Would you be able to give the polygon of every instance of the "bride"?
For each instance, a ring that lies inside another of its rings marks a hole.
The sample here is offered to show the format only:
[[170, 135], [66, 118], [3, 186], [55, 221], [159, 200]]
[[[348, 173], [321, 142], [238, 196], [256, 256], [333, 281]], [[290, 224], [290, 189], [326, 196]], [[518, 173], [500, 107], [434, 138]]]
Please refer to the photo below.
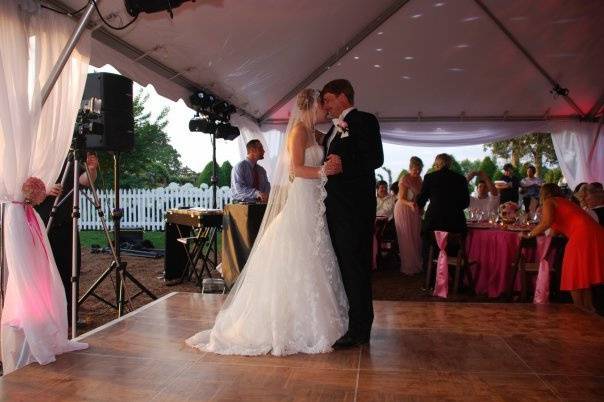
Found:
[[323, 165], [323, 148], [316, 143], [314, 126], [318, 119], [325, 119], [325, 113], [317, 103], [315, 92], [307, 88], [297, 96], [297, 107], [292, 112], [284, 143], [272, 183], [273, 187], [260, 231], [246, 265], [216, 318], [213, 328], [200, 332], [186, 340], [187, 344], [202, 350], [222, 354], [249, 355], [261, 355], [269, 353], [280, 356], [298, 353], [322, 353], [331, 351], [333, 345], [348, 329], [348, 304], [326, 222], [324, 205], [326, 174], [338, 173], [330, 163]]

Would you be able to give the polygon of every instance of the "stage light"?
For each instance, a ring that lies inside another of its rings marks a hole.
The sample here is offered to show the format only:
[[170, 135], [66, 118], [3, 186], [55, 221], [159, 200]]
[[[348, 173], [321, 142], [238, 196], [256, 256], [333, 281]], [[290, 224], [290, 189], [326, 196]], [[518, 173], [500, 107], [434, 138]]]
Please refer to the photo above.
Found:
[[211, 94], [203, 91], [198, 91], [200, 92], [195, 93], [190, 96], [190, 102], [193, 107], [202, 110], [207, 110], [211, 108], [216, 102], [216, 98]]
[[219, 124], [216, 131], [215, 136], [216, 134], [216, 138], [220, 138], [224, 139], [228, 141], [234, 140], [236, 138], [240, 135], [240, 130], [238, 129], [239, 128], [227, 123], [223, 123], [225, 124]]
[[190, 120], [189, 125], [189, 130], [192, 132], [201, 132], [209, 134], [214, 134], [217, 130], [218, 126], [214, 120], [211, 120], [205, 116], [203, 117], [197, 116]]
[[234, 106], [229, 103], [225, 101], [221, 101], [216, 103], [212, 106], [212, 112], [220, 116], [225, 120], [229, 119], [231, 114], [235, 113], [236, 109]]
[[189, 1], [196, 1], [194, 0], [124, 0], [126, 11], [133, 17], [136, 17], [140, 12], [151, 13], [163, 11], [168, 11], [172, 19], [173, 17], [172, 9], [179, 7], [183, 3]]

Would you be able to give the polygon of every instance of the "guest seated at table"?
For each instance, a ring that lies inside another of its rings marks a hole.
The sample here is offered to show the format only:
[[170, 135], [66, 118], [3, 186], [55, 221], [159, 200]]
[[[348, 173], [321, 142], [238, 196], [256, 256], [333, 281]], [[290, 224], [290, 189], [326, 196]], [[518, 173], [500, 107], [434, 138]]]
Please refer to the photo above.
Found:
[[574, 188], [572, 196], [572, 201], [577, 205], [581, 206], [582, 208], [586, 207], [585, 200], [585, 191], [586, 193], [588, 183], [585, 182], [581, 182]]
[[400, 178], [398, 186], [399, 190], [398, 197], [394, 210], [394, 216], [401, 260], [401, 264], [400, 268], [402, 273], [408, 275], [419, 273], [422, 267], [421, 230], [421, 212], [416, 203], [417, 197], [422, 187], [422, 180], [420, 175], [423, 168], [423, 161], [414, 155], [410, 160], [409, 169], [409, 173]]
[[548, 229], [555, 233], [561, 233], [569, 239], [565, 249], [562, 267], [560, 290], [570, 290], [575, 306], [593, 313], [592, 286], [604, 283], [604, 233], [604, 229], [586, 214], [584, 210], [562, 197], [562, 193], [557, 185], [548, 182], [541, 189], [542, 218], [540, 224], [529, 233], [526, 237], [534, 237], [543, 233]]
[[389, 194], [388, 187], [388, 182], [381, 180], [383, 181], [378, 181], [376, 188], [376, 197], [377, 203], [376, 212], [376, 216], [381, 216], [385, 217], [389, 220], [393, 219], [394, 209], [394, 205], [396, 201], [396, 197]]
[[270, 184], [267, 177], [266, 170], [256, 162], [264, 158], [264, 150], [260, 141], [256, 139], [249, 141], [246, 145], [247, 153], [247, 157], [233, 168], [231, 176], [231, 190], [233, 202], [247, 202], [251, 203], [256, 202], [267, 203], [270, 190]]
[[535, 167], [531, 165], [527, 167], [527, 177], [523, 178], [520, 182], [520, 192], [522, 196], [525, 212], [529, 212], [534, 213], [534, 207], [531, 211], [531, 204], [536, 205], [538, 204], [539, 194], [540, 189], [543, 184], [543, 180], [540, 178], [535, 176], [536, 171]]
[[495, 186], [491, 178], [482, 171], [473, 171], [468, 174], [466, 178], [469, 183], [475, 176], [477, 179], [476, 196], [470, 196], [470, 204], [468, 208], [478, 210], [484, 213], [496, 212], [499, 206], [500, 197], [498, 189]]
[[599, 221], [598, 217], [595, 211], [592, 210], [589, 205], [587, 199], [588, 195], [588, 191], [590, 184], [583, 182], [576, 186], [573, 195], [574, 200], [575, 204], [580, 206], [584, 211], [596, 221]]
[[501, 204], [512, 201], [510, 202], [518, 203], [519, 197], [519, 182], [518, 178], [514, 175], [514, 168], [512, 164], [506, 163], [503, 168], [503, 175], [500, 180], [506, 183], [501, 186], [502, 187], [498, 187], [500, 194], [500, 202]]
[[592, 183], [587, 187], [586, 202], [589, 209], [595, 214], [600, 225], [604, 226], [604, 190], [597, 184], [601, 183]]
[[390, 185], [390, 191], [391, 195], [395, 196], [396, 199], [398, 196], [399, 189], [398, 186], [398, 182], [396, 181]]

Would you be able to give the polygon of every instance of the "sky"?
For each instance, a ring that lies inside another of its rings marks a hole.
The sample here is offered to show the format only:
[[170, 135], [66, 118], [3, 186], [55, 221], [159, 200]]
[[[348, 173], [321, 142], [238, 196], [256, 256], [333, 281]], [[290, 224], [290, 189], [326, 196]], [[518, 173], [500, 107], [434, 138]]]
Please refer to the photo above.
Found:
[[[199, 173], [207, 163], [211, 161], [212, 153], [210, 136], [206, 134], [197, 132], [193, 133], [189, 131], [188, 126], [189, 121], [194, 115], [194, 111], [186, 106], [182, 100], [175, 102], [157, 94], [153, 86], [142, 87], [135, 83], [134, 88], [135, 94], [142, 90], [150, 95], [147, 108], [153, 118], [157, 117], [164, 107], [168, 107], [170, 111], [167, 117], [168, 123], [166, 130], [172, 146], [179, 152], [182, 164]], [[384, 166], [390, 169], [394, 177], [397, 177], [400, 171], [407, 168], [411, 156], [419, 156], [423, 161], [425, 166], [431, 166], [435, 156], [439, 153], [450, 153], [459, 161], [467, 158], [471, 160], [484, 158], [487, 154], [483, 150], [483, 145], [452, 147], [414, 147], [384, 143]], [[233, 141], [227, 141], [219, 139], [217, 143], [217, 160], [220, 165], [227, 160], [233, 165], [241, 159], [237, 140]], [[112, 66], [105, 66], [101, 68], [90, 67], [88, 72], [104, 72], [119, 73]], [[385, 173], [381, 169], [375, 173]]]

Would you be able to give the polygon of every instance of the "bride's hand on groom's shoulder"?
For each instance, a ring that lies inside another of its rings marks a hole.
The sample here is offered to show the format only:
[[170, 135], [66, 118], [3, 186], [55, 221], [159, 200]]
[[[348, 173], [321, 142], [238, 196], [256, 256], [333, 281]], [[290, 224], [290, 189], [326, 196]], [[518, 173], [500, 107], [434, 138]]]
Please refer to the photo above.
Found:
[[341, 159], [338, 155], [334, 154], [331, 154], [327, 156], [325, 164], [324, 163], [325, 174], [329, 176], [331, 175], [335, 175], [343, 172]]

